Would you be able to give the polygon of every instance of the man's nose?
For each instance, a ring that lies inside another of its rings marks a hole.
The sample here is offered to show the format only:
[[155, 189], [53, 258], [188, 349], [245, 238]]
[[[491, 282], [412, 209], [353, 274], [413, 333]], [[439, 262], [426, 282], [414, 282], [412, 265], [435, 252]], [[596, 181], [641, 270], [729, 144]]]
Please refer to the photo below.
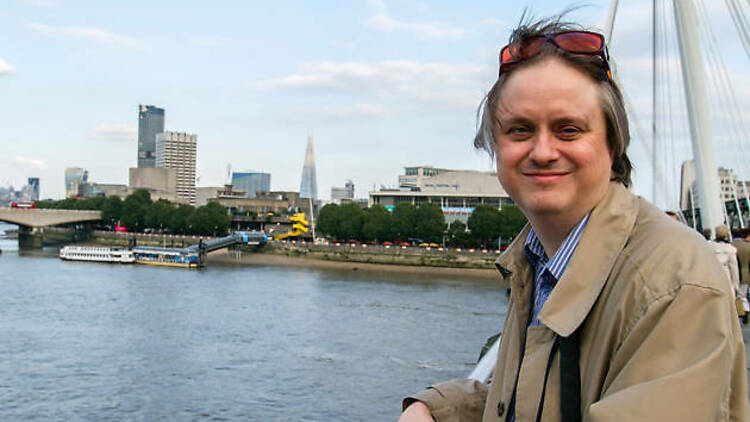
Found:
[[559, 157], [559, 152], [557, 148], [557, 140], [554, 135], [547, 130], [540, 130], [535, 139], [534, 139], [532, 148], [528, 157], [538, 166], [545, 166], [550, 163], [556, 161]]

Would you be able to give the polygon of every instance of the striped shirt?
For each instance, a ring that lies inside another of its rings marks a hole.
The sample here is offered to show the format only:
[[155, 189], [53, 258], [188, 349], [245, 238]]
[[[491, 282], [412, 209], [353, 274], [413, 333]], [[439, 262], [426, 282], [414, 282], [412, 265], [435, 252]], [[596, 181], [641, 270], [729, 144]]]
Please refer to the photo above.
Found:
[[548, 258], [538, 237], [532, 227], [527, 237], [524, 247], [525, 253], [527, 258], [534, 268], [535, 274], [535, 279], [533, 295], [534, 302], [532, 312], [530, 317], [529, 326], [537, 326], [541, 324], [537, 316], [549, 297], [554, 287], [561, 277], [570, 259], [578, 244], [589, 218], [590, 213], [584, 216], [573, 228], [551, 259]]

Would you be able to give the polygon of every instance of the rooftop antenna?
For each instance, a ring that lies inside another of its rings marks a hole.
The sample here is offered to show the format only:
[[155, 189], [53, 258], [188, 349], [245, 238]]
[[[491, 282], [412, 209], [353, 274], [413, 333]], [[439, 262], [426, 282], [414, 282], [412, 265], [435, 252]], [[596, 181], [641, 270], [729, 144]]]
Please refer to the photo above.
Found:
[[228, 163], [226, 167], [226, 183], [227, 185], [231, 185], [232, 183], [232, 176], [231, 178], [232, 172], [232, 168], [231, 163]]

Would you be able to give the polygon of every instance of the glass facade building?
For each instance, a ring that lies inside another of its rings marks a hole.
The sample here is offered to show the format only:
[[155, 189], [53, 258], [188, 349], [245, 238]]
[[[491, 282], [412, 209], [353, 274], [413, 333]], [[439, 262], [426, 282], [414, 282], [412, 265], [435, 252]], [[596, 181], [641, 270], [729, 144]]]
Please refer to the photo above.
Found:
[[164, 119], [165, 113], [164, 109], [149, 105], [139, 105], [138, 126], [138, 150], [137, 167], [155, 167], [156, 153], [156, 135], [164, 132]]
[[245, 198], [256, 198], [258, 191], [269, 192], [270, 190], [270, 182], [271, 176], [269, 173], [253, 172], [232, 172], [232, 185], [234, 189], [245, 191]]

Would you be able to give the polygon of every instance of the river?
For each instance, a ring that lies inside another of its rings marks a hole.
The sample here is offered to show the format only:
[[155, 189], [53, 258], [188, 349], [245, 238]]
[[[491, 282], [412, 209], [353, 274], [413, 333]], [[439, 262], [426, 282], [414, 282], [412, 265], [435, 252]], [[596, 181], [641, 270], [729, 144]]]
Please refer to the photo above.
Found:
[[[436, 382], [468, 374], [485, 339], [500, 330], [507, 305], [505, 291], [491, 281], [388, 273], [254, 266], [250, 267], [211, 265], [203, 271], [148, 266], [65, 262], [56, 257], [57, 248], [19, 252], [16, 240], [0, 239], [0, 419], [12, 421], [396, 421], [402, 396]], [[0, 231], [15, 227], [0, 223]]]

